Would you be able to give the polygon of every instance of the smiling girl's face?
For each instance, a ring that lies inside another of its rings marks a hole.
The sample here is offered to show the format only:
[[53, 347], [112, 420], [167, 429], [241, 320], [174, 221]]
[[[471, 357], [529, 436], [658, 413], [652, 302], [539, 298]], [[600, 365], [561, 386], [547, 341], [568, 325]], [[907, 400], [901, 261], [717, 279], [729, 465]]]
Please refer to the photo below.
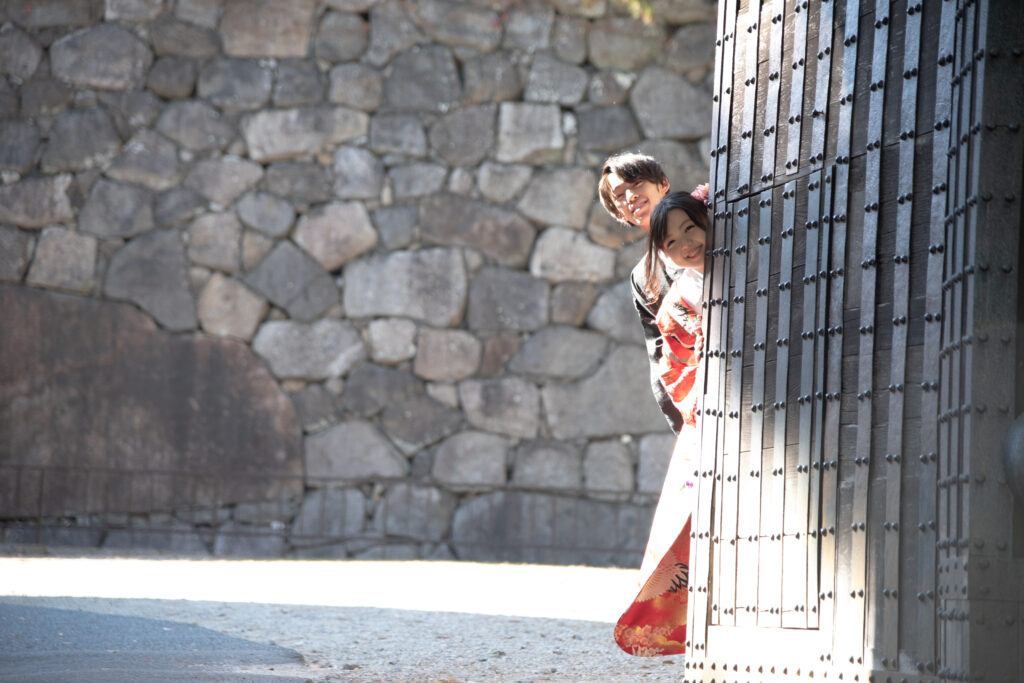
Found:
[[705, 254], [706, 231], [696, 225], [687, 213], [681, 209], [672, 209], [667, 215], [665, 240], [659, 250], [660, 254], [678, 268], [690, 268], [703, 273]]

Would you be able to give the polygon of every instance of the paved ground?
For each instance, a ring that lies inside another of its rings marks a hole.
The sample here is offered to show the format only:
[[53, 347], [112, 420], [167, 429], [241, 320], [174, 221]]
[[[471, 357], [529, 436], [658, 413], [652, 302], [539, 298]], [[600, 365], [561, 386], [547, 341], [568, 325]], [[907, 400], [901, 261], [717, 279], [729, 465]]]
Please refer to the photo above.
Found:
[[19, 555], [0, 559], [0, 681], [273, 681], [503, 681], [680, 681], [684, 674], [683, 657], [635, 658], [620, 652], [611, 639], [612, 623], [628, 600], [636, 578], [633, 570], [439, 562], [275, 561], [196, 560], [143, 557], [52, 557]]

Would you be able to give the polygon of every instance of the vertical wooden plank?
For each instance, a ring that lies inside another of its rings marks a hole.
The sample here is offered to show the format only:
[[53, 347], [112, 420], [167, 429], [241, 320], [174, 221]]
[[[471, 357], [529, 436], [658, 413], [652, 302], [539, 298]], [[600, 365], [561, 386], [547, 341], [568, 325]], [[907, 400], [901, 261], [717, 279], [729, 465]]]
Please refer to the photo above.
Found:
[[761, 13], [760, 2], [751, 2], [746, 14], [738, 22], [738, 32], [744, 48], [743, 110], [741, 116], [741, 127], [739, 145], [739, 173], [735, 190], [740, 195], [746, 194], [750, 189], [752, 156], [758, 84], [758, 65], [760, 17]]
[[783, 67], [791, 70], [789, 109], [787, 121], [787, 139], [785, 163], [786, 175], [795, 174], [800, 168], [800, 146], [804, 87], [807, 55], [806, 51], [808, 16], [808, 8], [809, 4], [807, 0], [793, 0], [792, 13], [794, 18], [791, 62]]
[[762, 172], [760, 178], [762, 184], [770, 185], [774, 178], [778, 130], [779, 100], [783, 51], [783, 36], [785, 20], [785, 0], [771, 0], [768, 57], [768, 80], [766, 94], [766, 101], [761, 132], [764, 138], [764, 149], [762, 159]]

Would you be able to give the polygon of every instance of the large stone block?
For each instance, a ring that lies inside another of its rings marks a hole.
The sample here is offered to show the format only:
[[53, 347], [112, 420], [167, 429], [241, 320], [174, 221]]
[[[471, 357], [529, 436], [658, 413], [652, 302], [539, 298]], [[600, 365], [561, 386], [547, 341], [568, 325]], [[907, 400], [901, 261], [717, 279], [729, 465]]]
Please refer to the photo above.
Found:
[[114, 253], [107, 270], [103, 292], [109, 297], [134, 302], [155, 318], [161, 325], [172, 331], [182, 331], [195, 329], [197, 322], [188, 279], [184, 246], [181, 234], [175, 230], [160, 231], [154, 230], [134, 238]]
[[124, 147], [121, 154], [106, 171], [106, 175], [115, 180], [138, 184], [155, 191], [163, 191], [172, 188], [180, 181], [181, 175], [176, 146], [169, 140], [160, 134], [148, 129], [142, 129]]
[[530, 263], [530, 273], [535, 277], [553, 282], [580, 281], [597, 283], [610, 281], [614, 277], [615, 251], [592, 243], [584, 233], [569, 229], [555, 227], [544, 231], [538, 239]]
[[407, 371], [385, 367], [372, 363], [363, 363], [352, 370], [348, 377], [344, 391], [338, 403], [345, 412], [366, 418], [371, 418], [379, 414], [385, 407], [403, 402], [424, 393], [424, 383]]
[[207, 201], [196, 192], [181, 185], [177, 185], [169, 190], [158, 195], [154, 202], [153, 211], [154, 219], [158, 227], [164, 228], [175, 227], [189, 221], [207, 210]]
[[392, 63], [390, 72], [384, 82], [384, 100], [397, 110], [420, 110], [430, 112], [444, 112], [461, 101], [461, 83], [453, 56], [448, 49], [440, 46], [413, 47], [396, 57]]
[[214, 273], [203, 288], [198, 301], [198, 317], [203, 330], [209, 333], [249, 341], [269, 308], [267, 301], [234, 279], [218, 273]]
[[401, 318], [378, 318], [370, 321], [367, 330], [368, 340], [372, 359], [376, 362], [384, 364], [396, 364], [414, 357], [416, 353], [416, 343], [417, 329], [416, 324], [412, 321]]
[[369, 24], [359, 16], [355, 14], [327, 11], [320, 21], [313, 44], [313, 51], [317, 59], [332, 62], [341, 62], [357, 60], [366, 50], [369, 38]]
[[37, 69], [42, 57], [42, 48], [33, 38], [23, 31], [11, 25], [5, 25], [0, 30], [0, 74], [5, 74], [25, 82], [30, 79]]
[[144, 90], [133, 90], [129, 91], [101, 91], [96, 94], [98, 102], [111, 114], [115, 126], [122, 139], [128, 139], [141, 129], [151, 127], [159, 115], [164, 104], [151, 92]]
[[435, 195], [443, 189], [448, 174], [445, 166], [438, 164], [422, 162], [416, 162], [399, 166], [392, 167], [389, 172], [394, 199], [397, 201]]
[[460, 399], [468, 421], [473, 426], [479, 429], [520, 438], [532, 438], [537, 435], [540, 422], [539, 410], [540, 406], [539, 392], [534, 384], [517, 377], [505, 377], [489, 380], [465, 380], [458, 385]]
[[108, 113], [103, 108], [89, 108], [85, 109], [74, 109], [63, 112], [57, 116], [49, 133], [48, 140], [40, 159], [40, 165], [43, 171], [50, 173], [69, 171], [81, 171], [101, 166], [115, 157], [121, 149], [121, 140]]
[[411, 456], [457, 431], [464, 423], [460, 412], [426, 395], [418, 395], [387, 406], [381, 414], [380, 422], [383, 429], [390, 439], [406, 454]]
[[458, 166], [468, 166], [478, 164], [485, 159], [493, 146], [496, 121], [496, 107], [493, 103], [457, 110], [440, 118], [431, 126], [429, 136], [432, 147], [447, 163]]
[[581, 378], [589, 374], [597, 367], [607, 348], [607, 338], [598, 333], [566, 326], [550, 326], [542, 329], [530, 337], [509, 363], [509, 368], [512, 372], [547, 379], [565, 380]]
[[585, 61], [587, 47], [586, 34], [591, 22], [579, 18], [563, 16], [558, 16], [553, 29], [552, 44], [554, 54], [560, 59], [569, 63], [581, 64]]
[[464, 62], [462, 68], [464, 84], [463, 89], [463, 100], [465, 104], [479, 104], [512, 100], [517, 99], [523, 91], [523, 80], [516, 64], [515, 53], [504, 51], [498, 51], [471, 58]]
[[420, 204], [420, 223], [421, 235], [425, 242], [442, 245], [471, 247], [480, 251], [500, 264], [510, 266], [521, 266], [526, 263], [535, 235], [535, 229], [518, 214], [486, 203], [452, 194], [426, 197]]
[[497, 149], [495, 155], [496, 161], [508, 163], [522, 162], [536, 164], [556, 163], [562, 159], [565, 140], [563, 133], [561, 110], [557, 105], [551, 104], [517, 103], [503, 102], [499, 109]]
[[[709, 155], [700, 149], [701, 142], [682, 142], [664, 139], [647, 139], [637, 146], [638, 151], [652, 156], [659, 160], [672, 184], [672, 189], [689, 191], [698, 185], [709, 182]], [[704, 135], [710, 135], [710, 131], [706, 130]]]
[[657, 493], [661, 491], [671, 458], [675, 442], [675, 435], [670, 432], [665, 434], [652, 434], [644, 436], [639, 442], [636, 486], [638, 491], [646, 493]]
[[[34, 79], [22, 85], [20, 89], [20, 116], [25, 117], [32, 117], [57, 114], [71, 104], [74, 89], [56, 78], [45, 78], [37, 75]], [[8, 84], [6, 79], [0, 79], [0, 111], [4, 111], [6, 116], [13, 118], [19, 114], [18, 95]]]
[[452, 490], [478, 490], [504, 486], [507, 480], [507, 462], [510, 443], [507, 438], [479, 431], [466, 431], [449, 437], [440, 444], [435, 455], [431, 472], [433, 479]]
[[68, 189], [73, 179], [71, 175], [63, 174], [57, 176], [25, 179], [10, 185], [0, 185], [0, 223], [7, 223], [27, 228], [41, 228], [48, 225], [71, 220], [74, 216], [68, 194]]
[[384, 167], [379, 158], [370, 151], [357, 147], [342, 146], [335, 151], [332, 168], [334, 174], [333, 193], [340, 199], [375, 199], [380, 196], [384, 180]]
[[259, 329], [252, 343], [253, 350], [265, 359], [274, 375], [285, 380], [291, 378], [313, 380], [341, 377], [366, 358], [366, 349], [358, 332], [349, 322], [330, 319], [323, 319], [310, 324], [286, 320], [265, 322]]
[[430, 381], [453, 381], [463, 379], [470, 376], [479, 368], [482, 346], [479, 340], [471, 334], [462, 330], [439, 329], [424, 327], [419, 332], [416, 357], [412, 368], [418, 376]]
[[367, 112], [377, 109], [383, 99], [383, 77], [379, 70], [362, 64], [354, 63], [338, 64], [330, 70], [329, 77], [328, 100], [332, 103]]
[[633, 301], [629, 282], [626, 281], [609, 288], [601, 293], [587, 317], [587, 326], [603, 333], [617, 341], [625, 343], [644, 344], [643, 333]]
[[80, 230], [102, 237], [130, 237], [150, 231], [155, 227], [152, 193], [145, 188], [100, 178], [93, 186], [88, 198], [80, 213], [78, 222]]
[[320, 104], [323, 100], [325, 83], [315, 63], [304, 60], [280, 60], [277, 64], [272, 99], [274, 106], [282, 108], [299, 107]]
[[370, 36], [369, 47], [363, 58], [371, 65], [379, 67], [388, 63], [393, 56], [408, 49], [414, 45], [426, 39], [407, 15], [405, 9], [407, 5], [397, 0], [386, 0], [375, 4], [370, 13]]
[[301, 321], [311, 321], [338, 302], [338, 290], [332, 278], [306, 253], [289, 241], [282, 241], [271, 252], [244, 280], [247, 285], [268, 298], [271, 302], [287, 311], [291, 317]]
[[37, 125], [29, 120], [14, 119], [5, 121], [4, 125], [0, 128], [0, 171], [12, 171], [19, 174], [24, 174], [36, 163], [38, 151], [40, 147], [40, 135]]
[[448, 534], [456, 504], [455, 498], [450, 494], [433, 487], [401, 483], [391, 486], [384, 495], [374, 516], [374, 525], [383, 534], [423, 540], [441, 541]]
[[487, 199], [496, 203], [503, 203], [515, 197], [526, 185], [532, 175], [532, 167], [522, 164], [498, 164], [490, 162], [484, 162], [479, 168], [477, 174], [477, 185], [482, 195]]
[[505, 22], [502, 46], [507, 49], [517, 49], [526, 51], [530, 53], [545, 50], [550, 47], [555, 17], [555, 12], [551, 7], [540, 6], [531, 8], [515, 8], [508, 14]]
[[308, 253], [327, 271], [333, 271], [377, 245], [378, 237], [362, 202], [334, 202], [322, 206], [300, 218], [293, 237], [294, 241]]
[[76, 27], [94, 23], [102, 19], [104, 11], [104, 0], [46, 0], [42, 2], [23, 3], [18, 0], [8, 0], [0, 10], [5, 11], [10, 20], [25, 28], [36, 29], [59, 27]]
[[315, 107], [307, 108], [262, 111], [243, 118], [241, 126], [251, 157], [260, 162], [315, 155], [321, 152], [325, 146], [332, 146], [366, 134], [368, 129], [369, 120], [365, 113], [342, 107]]
[[316, 163], [294, 162], [278, 162], [267, 167], [263, 183], [263, 189], [278, 196], [286, 198], [302, 211], [310, 205], [328, 201], [332, 198], [331, 185], [328, 169]]
[[143, 87], [145, 75], [153, 59], [153, 54], [143, 41], [125, 28], [113, 23], [103, 23], [75, 32], [57, 40], [49, 49], [52, 75], [81, 87], [112, 90], [127, 90]]
[[641, 142], [642, 137], [635, 118], [631, 110], [624, 106], [609, 106], [577, 111], [578, 127], [578, 141], [581, 148], [594, 151], [612, 153], [617, 151], [631, 148]]
[[588, 283], [572, 282], [558, 284], [552, 289], [551, 298], [551, 322], [558, 324], [563, 324], [575, 327], [581, 327], [597, 297], [598, 291], [596, 286]]
[[474, 7], [469, 4], [444, 0], [420, 0], [412, 5], [411, 17], [431, 38], [440, 43], [474, 49], [483, 52], [488, 52], [496, 48], [502, 37], [502, 24], [497, 13], [483, 8]]
[[154, 19], [166, 10], [167, 0], [105, 0], [105, 10], [104, 17], [106, 21], [143, 22]]
[[329, 539], [344, 539], [357, 535], [365, 529], [367, 503], [366, 498], [360, 490], [355, 488], [330, 488], [310, 491], [304, 498], [298, 514], [290, 527], [289, 541], [292, 546], [303, 546], [322, 543]]
[[664, 47], [666, 37], [664, 28], [657, 24], [646, 24], [640, 20], [623, 17], [610, 17], [594, 23], [590, 28], [587, 37], [589, 61], [599, 68], [611, 68], [627, 71], [638, 70], [658, 57]]
[[240, 157], [229, 155], [196, 163], [185, 178], [184, 184], [221, 207], [228, 207], [240, 196], [255, 186], [262, 179], [264, 171], [261, 165]]
[[706, 91], [675, 74], [660, 67], [650, 67], [644, 71], [631, 91], [630, 103], [647, 138], [667, 138], [696, 139], [708, 135], [712, 110], [711, 99]]
[[34, 251], [35, 241], [31, 233], [7, 226], [0, 226], [0, 282], [19, 282], [23, 276]]
[[256, 192], [250, 192], [239, 199], [235, 206], [236, 213], [243, 224], [271, 237], [283, 237], [289, 232], [295, 217], [294, 207], [286, 200], [268, 193]]
[[206, 151], [224, 149], [235, 136], [234, 128], [224, 120], [216, 110], [203, 102], [191, 100], [171, 103], [164, 108], [157, 121], [157, 130], [172, 140], [193, 151]]
[[517, 209], [524, 215], [538, 223], [578, 229], [584, 226], [588, 211], [593, 201], [598, 178], [591, 172], [582, 168], [559, 168], [546, 170], [533, 175], [523, 196], [517, 204]]
[[234, 213], [211, 213], [200, 216], [193, 221], [187, 232], [188, 244], [188, 257], [192, 263], [228, 273], [232, 273], [238, 270], [240, 266], [242, 227]]
[[462, 254], [459, 249], [425, 249], [417, 251], [404, 251], [366, 258], [349, 263], [345, 268], [344, 307], [350, 317], [401, 316], [424, 321], [439, 326], [456, 325], [462, 317], [467, 295], [467, 276]]
[[305, 438], [305, 448], [306, 478], [310, 483], [355, 481], [373, 477], [393, 478], [406, 476], [409, 464], [402, 455], [372, 423], [360, 420], [345, 422]]
[[417, 157], [426, 155], [427, 150], [427, 137], [419, 117], [413, 115], [388, 113], [373, 116], [370, 122], [370, 148], [379, 155], [398, 154]]
[[218, 58], [205, 62], [199, 72], [197, 86], [198, 96], [225, 111], [254, 110], [265, 106], [270, 100], [273, 79], [271, 70], [257, 60]]
[[571, 444], [548, 440], [539, 440], [522, 444], [513, 454], [512, 473], [512, 482], [522, 487], [579, 490], [582, 486], [582, 459], [579, 450]]
[[240, 57], [271, 57], [275, 58], [296, 57], [307, 57], [313, 28], [313, 16], [316, 5], [315, 0], [233, 0], [225, 4], [219, 27], [226, 55]]
[[526, 82], [524, 99], [533, 102], [555, 103], [564, 106], [572, 106], [580, 103], [586, 91], [588, 80], [588, 73], [580, 67], [562, 61], [550, 55], [541, 53], [535, 56]]
[[493, 331], [505, 330], [532, 331], [542, 327], [548, 323], [548, 305], [550, 290], [546, 283], [520, 271], [485, 266], [474, 278], [470, 289], [467, 319], [470, 329]]
[[171, 17], [164, 17], [152, 23], [149, 27], [150, 40], [157, 55], [181, 56], [196, 59], [206, 59], [218, 55], [221, 45], [219, 35], [210, 27], [205, 27]]
[[583, 462], [583, 484], [587, 490], [596, 494], [628, 494], [634, 490], [634, 465], [627, 446], [618, 440], [590, 442], [586, 450]]
[[48, 288], [86, 294], [92, 290], [95, 279], [97, 241], [95, 237], [78, 233], [59, 226], [52, 226], [44, 229], [40, 235], [32, 265], [26, 279], [27, 284]]

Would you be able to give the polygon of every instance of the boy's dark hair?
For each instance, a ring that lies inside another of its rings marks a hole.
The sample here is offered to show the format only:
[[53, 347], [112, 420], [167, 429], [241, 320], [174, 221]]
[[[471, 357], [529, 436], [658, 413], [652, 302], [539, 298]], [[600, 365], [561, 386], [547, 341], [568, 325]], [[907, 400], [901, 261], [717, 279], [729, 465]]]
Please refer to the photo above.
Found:
[[689, 193], [676, 190], [665, 195], [652, 211], [646, 251], [644, 290], [649, 302], [656, 303], [661, 293], [660, 259], [657, 252], [662, 248], [667, 237], [668, 217], [669, 212], [676, 209], [683, 210], [697, 227], [707, 231], [710, 224], [707, 205], [701, 200], [694, 197]]
[[635, 182], [639, 180], [644, 180], [657, 184], [668, 183], [668, 178], [660, 164], [653, 157], [637, 153], [624, 153], [610, 156], [602, 166], [601, 176], [598, 189], [601, 202], [607, 212], [616, 219], [622, 221], [614, 201], [608, 181], [608, 176], [614, 173], [627, 182]]

